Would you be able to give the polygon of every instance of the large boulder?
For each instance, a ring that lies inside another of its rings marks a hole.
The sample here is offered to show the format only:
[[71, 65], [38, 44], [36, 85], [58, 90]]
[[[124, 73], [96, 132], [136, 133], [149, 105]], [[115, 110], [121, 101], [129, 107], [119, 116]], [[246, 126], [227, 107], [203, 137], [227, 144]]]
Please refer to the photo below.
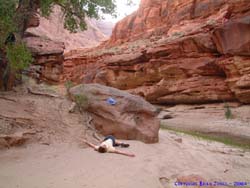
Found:
[[[133, 139], [142, 141], [146, 143], [153, 143], [158, 142], [158, 133], [160, 125], [159, 121], [157, 118], [157, 112], [155, 107], [146, 101], [142, 98], [117, 89], [97, 84], [83, 84], [74, 87], [70, 89], [70, 92], [72, 99], [76, 99], [76, 96], [82, 96], [86, 99], [84, 104], [82, 103], [80, 104], [85, 106], [87, 111], [90, 112], [93, 119], [93, 123], [97, 129], [104, 135], [113, 135], [120, 139]], [[115, 99], [115, 104], [110, 104], [106, 101], [110, 98]]]

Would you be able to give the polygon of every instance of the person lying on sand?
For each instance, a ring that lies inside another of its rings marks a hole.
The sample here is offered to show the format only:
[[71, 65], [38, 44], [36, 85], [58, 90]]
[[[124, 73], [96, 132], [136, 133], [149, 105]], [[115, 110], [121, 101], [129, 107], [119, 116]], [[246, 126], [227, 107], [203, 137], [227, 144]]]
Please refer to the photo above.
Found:
[[131, 157], [135, 157], [135, 155], [131, 153], [124, 152], [116, 149], [115, 147], [119, 146], [124, 147], [129, 147], [129, 144], [121, 143], [116, 140], [114, 136], [108, 135], [110, 136], [105, 137], [103, 141], [98, 145], [95, 145], [91, 143], [86, 140], [84, 140], [84, 142], [95, 150], [101, 153], [105, 153], [107, 152], [111, 153], [115, 153]]

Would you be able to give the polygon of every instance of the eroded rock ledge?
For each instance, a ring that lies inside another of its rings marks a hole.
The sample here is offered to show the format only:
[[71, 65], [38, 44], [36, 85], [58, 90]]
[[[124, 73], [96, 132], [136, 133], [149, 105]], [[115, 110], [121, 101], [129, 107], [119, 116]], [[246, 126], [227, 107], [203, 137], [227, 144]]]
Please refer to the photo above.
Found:
[[64, 59], [63, 54], [65, 48], [63, 43], [61, 42], [57, 42], [44, 38], [36, 36], [29, 36], [25, 38], [24, 37], [24, 41], [32, 53], [34, 57], [35, 61], [34, 65], [32, 65], [30, 69], [31, 69], [32, 75], [37, 78], [40, 79], [44, 80], [50, 83], [60, 83], [63, 77], [62, 73], [63, 69], [63, 63]]
[[237, 1], [233, 0], [223, 0], [213, 1], [203, 0], [189, 1], [183, 0], [177, 1], [143, 0], [138, 11], [127, 17], [118, 23], [114, 29], [110, 40], [96, 48], [82, 51], [78, 50], [72, 51], [64, 55], [63, 69], [60, 73], [63, 75], [60, 81], [70, 80], [77, 83], [98, 83], [109, 86], [128, 91], [142, 96], [152, 103], [165, 104], [192, 103], [203, 103], [233, 101], [239, 101], [243, 103], [250, 103], [250, 15], [250, 5], [248, 0]]

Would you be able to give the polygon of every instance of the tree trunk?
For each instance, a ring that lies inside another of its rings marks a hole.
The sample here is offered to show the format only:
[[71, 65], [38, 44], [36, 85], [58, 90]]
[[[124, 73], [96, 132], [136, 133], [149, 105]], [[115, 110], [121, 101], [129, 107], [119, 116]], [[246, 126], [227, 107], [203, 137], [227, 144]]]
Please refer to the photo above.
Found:
[[[21, 42], [24, 37], [25, 32], [27, 28], [32, 27], [37, 27], [39, 24], [39, 19], [37, 15], [37, 11], [39, 7], [40, 1], [41, 0], [19, 0], [18, 8], [16, 10], [15, 16], [14, 20], [16, 24], [18, 30], [15, 34], [11, 33], [8, 35], [11, 36], [14, 35], [14, 39], [14, 40], [9, 41], [9, 37], [6, 38], [5, 45], [16, 42], [18, 43]], [[15, 84], [16, 78], [15, 72], [12, 71], [9, 63], [7, 60], [6, 56], [5, 49], [0, 50], [0, 76], [1, 74], [0, 81], [0, 90], [8, 90], [12, 89]]]
[[[18, 29], [18, 33], [22, 39], [24, 36], [24, 34], [27, 28], [37, 26], [39, 25], [39, 20], [37, 16], [37, 11], [39, 7], [40, 1], [38, 0], [19, 0], [19, 4], [17, 9], [16, 12], [15, 21], [17, 25]], [[36, 22], [35, 24], [33, 23]]]
[[4, 72], [5, 67], [4, 66], [4, 58], [5, 58], [3, 54], [1, 48], [0, 50], [0, 76], [1, 74], [0, 81], [0, 90], [4, 89], [3, 88], [3, 80], [2, 76]]

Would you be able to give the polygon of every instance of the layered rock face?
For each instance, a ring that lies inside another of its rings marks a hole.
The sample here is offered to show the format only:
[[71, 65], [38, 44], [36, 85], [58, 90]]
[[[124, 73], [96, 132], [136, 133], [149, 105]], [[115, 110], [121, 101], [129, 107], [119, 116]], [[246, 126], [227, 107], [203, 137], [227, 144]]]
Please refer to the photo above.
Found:
[[146, 143], [153, 143], [158, 142], [158, 132], [160, 127], [160, 123], [157, 117], [157, 111], [155, 107], [141, 98], [141, 97], [132, 95], [128, 93], [117, 89], [104, 86], [97, 84], [86, 84], [82, 85], [79, 85], [70, 89], [71, 97], [75, 100], [77, 104], [83, 106], [90, 113], [93, 118], [93, 122], [96, 129], [100, 131], [104, 135], [113, 135], [117, 138], [124, 139], [134, 139], [142, 141]]
[[220, 15], [227, 17], [241, 16], [244, 12], [249, 10], [249, 1], [245, 0], [239, 0], [235, 1], [231, 0], [165, 0], [167, 1], [159, 0], [141, 0], [140, 8], [137, 11], [116, 24], [111, 38], [109, 42], [110, 45], [119, 44], [123, 42], [144, 38], [147, 38], [152, 35], [165, 34], [169, 34], [169, 29], [175, 25], [180, 25], [180, 22], [187, 20], [194, 20], [202, 22], [208, 20], [206, 19], [212, 15], [216, 15], [219, 11], [225, 9], [225, 15]]
[[167, 104], [190, 103], [203, 103], [233, 101], [239, 101], [243, 103], [250, 103], [250, 50], [249, 46], [250, 38], [250, 4], [248, 0], [218, 0], [214, 1], [208, 0], [181, 0], [175, 1], [169, 0], [165, 1], [155, 0], [143, 0], [138, 11], [127, 17], [121, 21], [116, 25], [110, 40], [106, 43], [97, 48], [87, 51], [72, 52], [65, 55], [64, 70], [65, 79], [75, 81], [73, 82], [98, 83], [129, 91], [142, 96], [152, 103]]
[[64, 58], [63, 55], [65, 47], [63, 42], [56, 42], [51, 40], [39, 37], [34, 36], [30, 36], [23, 39], [27, 46], [30, 50], [32, 53], [35, 60], [34, 64], [30, 66], [30, 71], [32, 76], [40, 80], [44, 80], [50, 83], [55, 84], [62, 82], [63, 78], [62, 71], [63, 73], [63, 62]]
[[49, 18], [40, 17], [36, 12], [32, 15], [27, 25], [27, 30], [26, 28], [24, 41], [33, 54], [35, 61], [30, 70], [32, 76], [39, 79], [39, 80], [43, 80], [53, 84], [57, 84], [61, 83], [65, 81], [63, 73], [63, 65], [64, 57], [63, 53], [71, 49], [95, 46], [102, 41], [107, 39], [107, 35], [109, 35], [111, 30], [112, 30], [113, 24], [111, 23], [99, 21], [92, 19], [86, 18], [86, 22], [89, 30], [83, 31], [79, 31], [76, 33], [70, 33], [68, 30], [64, 29], [64, 15], [59, 6], [55, 6]]

